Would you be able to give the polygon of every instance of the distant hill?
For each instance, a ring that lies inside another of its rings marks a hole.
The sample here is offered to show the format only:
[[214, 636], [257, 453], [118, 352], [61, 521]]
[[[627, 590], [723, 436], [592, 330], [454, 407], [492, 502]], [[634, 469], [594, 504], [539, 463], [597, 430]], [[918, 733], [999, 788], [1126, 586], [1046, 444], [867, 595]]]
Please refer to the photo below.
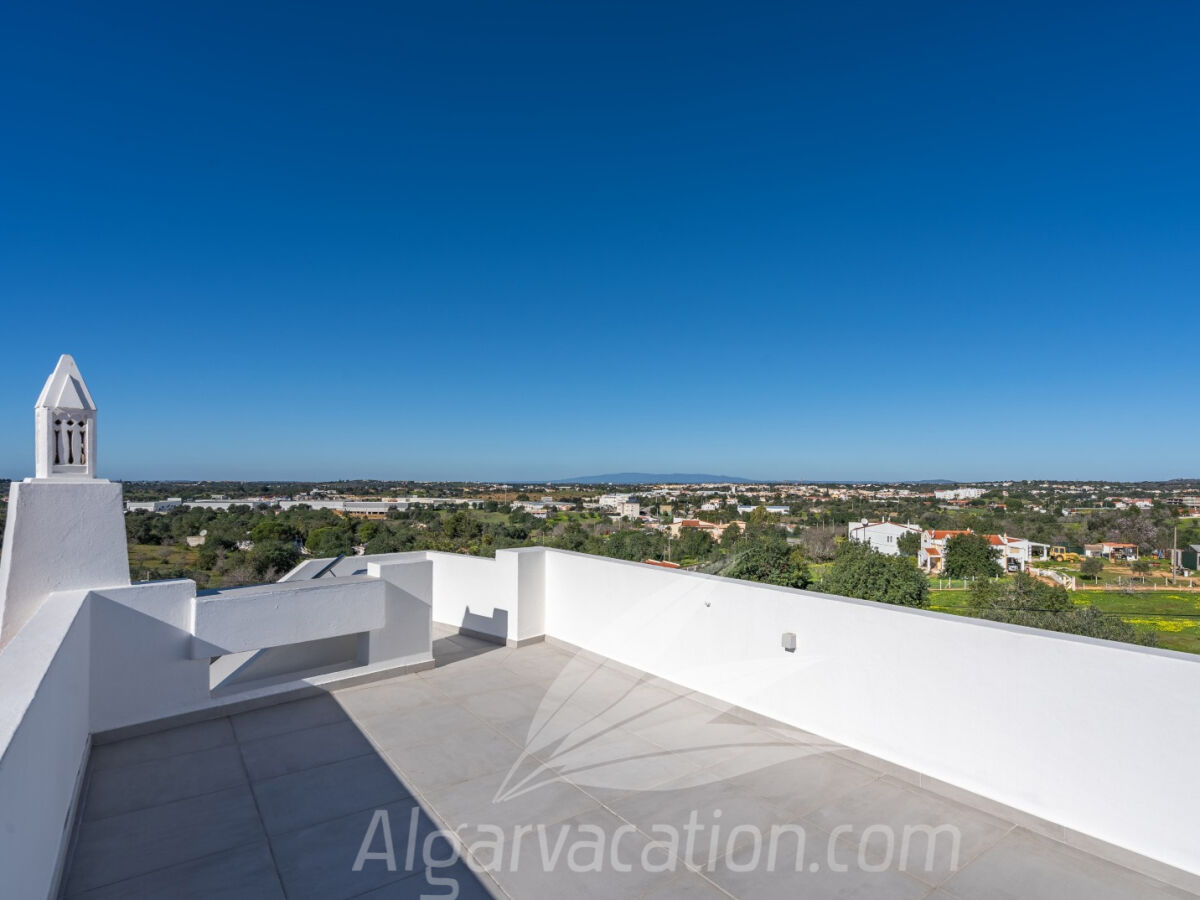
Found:
[[680, 473], [660, 474], [650, 473], [625, 472], [596, 475], [579, 476], [554, 480], [548, 483], [563, 484], [635, 484], [668, 483], [687, 484], [708, 483], [737, 483], [741, 484], [758, 483], [753, 479], [734, 476], [708, 474]]

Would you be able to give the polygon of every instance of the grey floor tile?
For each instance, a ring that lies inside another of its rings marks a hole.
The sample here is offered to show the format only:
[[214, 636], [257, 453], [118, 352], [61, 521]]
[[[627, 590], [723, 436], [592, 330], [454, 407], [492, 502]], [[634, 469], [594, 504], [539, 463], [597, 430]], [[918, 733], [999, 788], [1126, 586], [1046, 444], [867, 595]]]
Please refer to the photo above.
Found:
[[[672, 750], [701, 768], [705, 768], [745, 757], [738, 766], [745, 771], [800, 758], [813, 752], [811, 746], [781, 736], [761, 727], [713, 710], [705, 710], [697, 704], [691, 704], [703, 711], [690, 711], [674, 718], [661, 721], [639, 719], [623, 724], [623, 727], [661, 747]], [[737, 767], [729, 768], [729, 774], [735, 774]]]
[[339, 818], [362, 809], [376, 808], [411, 796], [409, 791], [381, 757], [373, 754], [367, 754], [255, 783], [253, 788], [267, 833], [273, 835]]
[[929, 887], [899, 871], [868, 872], [851, 863], [844, 871], [835, 870], [823, 861], [824, 847], [806, 863], [796, 872], [794, 857], [784, 860], [774, 869], [747, 858], [738, 863], [743, 869], [733, 870], [734, 856], [723, 860], [714, 871], [705, 873], [711, 880], [732, 896], [746, 900], [793, 900], [830, 900], [848, 898], [855, 900], [919, 900], [929, 894]]
[[1192, 895], [1050, 839], [1036, 835], [1017, 827], [1004, 839], [947, 881], [943, 887], [947, 892], [962, 900], [1053, 900], [1063, 898], [1086, 898], [1090, 900], [1129, 900], [1133, 898], [1168, 897], [1188, 897]]
[[466, 863], [461, 861], [451, 865], [432, 869], [429, 873], [422, 872], [358, 896], [353, 900], [435, 900], [454, 896], [456, 900], [490, 900], [494, 897], [504, 898], [502, 892], [485, 874], [480, 875], [472, 871]]
[[408, 677], [399, 677], [336, 692], [333, 697], [348, 715], [360, 722], [407, 712], [427, 706], [445, 703], [445, 696], [420, 679]]
[[483, 652], [500, 651], [506, 649], [505, 644], [501, 642], [487, 640], [459, 632], [455, 632], [446, 636], [449, 641], [460, 646], [465, 649]]
[[411, 788], [425, 793], [446, 786], [510, 768], [521, 753], [519, 748], [509, 740], [481, 725], [477, 730], [442, 737], [432, 734], [426, 743], [409, 746], [389, 746], [385, 751]]
[[235, 737], [228, 718], [221, 718], [172, 728], [167, 730], [107, 744], [100, 744], [93, 747], [89, 763], [94, 770], [98, 770], [139, 763], [234, 743]]
[[680, 873], [667, 880], [658, 880], [648, 893], [642, 895], [638, 900], [728, 900], [728, 894], [701, 875], [693, 873]]
[[465, 732], [474, 732], [486, 730], [486, 725], [457, 703], [443, 697], [440, 703], [364, 721], [362, 727], [377, 745], [385, 749], [421, 744], [440, 736], [449, 740]]
[[218, 852], [261, 842], [265, 837], [249, 787], [241, 787], [208, 794], [81, 824], [68, 882], [68, 893], [75, 893], [142, 875], [164, 868], [204, 857]]
[[425, 681], [452, 698], [464, 698], [475, 694], [484, 693], [501, 688], [518, 686], [527, 682], [520, 674], [504, 667], [482, 665], [464, 669], [454, 666], [424, 672], [421, 676]]
[[647, 846], [653, 842], [607, 810], [587, 812], [524, 837], [515, 851], [511, 846], [504, 846], [503, 863], [488, 871], [511, 898], [569, 898], [580, 900], [605, 900], [640, 897], [660, 883], [669, 881], [686, 870], [662, 847]]
[[502, 666], [517, 673], [527, 681], [548, 685], [554, 681], [570, 663], [570, 656], [554, 651], [538, 653], [536, 647], [520, 649], [509, 658], [501, 662]]
[[541, 686], [526, 683], [494, 690], [472, 694], [461, 699], [460, 704], [471, 713], [489, 722], [505, 722], [517, 719], [527, 722], [531, 721], [545, 698], [545, 691]]
[[241, 750], [250, 778], [256, 781], [277, 777], [317, 766], [374, 752], [368, 740], [352, 721], [347, 720], [299, 731], [285, 733], [242, 743]]
[[238, 740], [242, 742], [251, 741], [346, 720], [346, 715], [335, 699], [329, 695], [322, 695], [281, 703], [233, 716], [231, 720]]
[[165, 897], [174, 900], [285, 900], [267, 841], [263, 841], [167, 868], [80, 894], [71, 895], [70, 900], [160, 900]]
[[1013, 828], [1010, 824], [990, 815], [919, 789], [880, 779], [857, 789], [808, 814], [805, 819], [826, 831], [842, 826], [852, 826], [841, 838], [853, 854], [860, 854], [873, 866], [894, 858], [913, 876], [933, 886], [937, 886], [1002, 839]]
[[[774, 803], [741, 790], [735, 785], [721, 780], [693, 786], [688, 779], [686, 787], [673, 788], [673, 781], [654, 790], [633, 791], [603, 800], [607, 807], [649, 835], [656, 835], [659, 829], [670, 829], [679, 834], [692, 833], [703, 836], [685, 850], [683, 861], [692, 868], [707, 869], [728, 852], [749, 840], [753, 834], [769, 835], [772, 827], [796, 824]], [[714, 833], [718, 836], [716, 841], [711, 840]]]
[[[544, 757], [551, 755], [565, 743], [571, 743], [609, 729], [610, 725], [593, 711], [585, 708], [542, 701], [533, 715], [520, 715], [509, 718], [493, 718], [488, 721], [491, 726], [521, 746]], [[541, 688], [535, 687], [536, 691], [541, 692]]]
[[595, 734], [582, 732], [555, 748], [553, 753], [539, 753], [540, 757], [551, 770], [589, 792], [596, 790], [610, 791], [645, 790], [659, 786], [683, 775], [698, 771], [699, 766], [682, 755], [673, 753], [632, 734], [616, 729], [609, 729]]
[[[537, 770], [518, 769], [511, 779], [507, 768], [427, 793], [424, 799], [449, 828], [457, 829], [461, 826], [493, 825], [509, 828], [519, 825], [549, 825], [599, 807], [597, 800], [570, 784], [557, 780], [546, 780], [539, 766]], [[534, 776], [528, 781], [524, 777], [527, 773]]]
[[238, 748], [234, 743], [210, 749], [162, 758], [125, 766], [95, 770], [91, 773], [83, 813], [85, 821], [111, 816], [248, 783]]
[[826, 752], [795, 752], [784, 748], [777, 750], [786, 758], [773, 765], [747, 768], [747, 761], [738, 757], [712, 767], [713, 774], [724, 777], [751, 794], [775, 801], [796, 821], [800, 821], [804, 815], [829, 803], [839, 797], [876, 779], [876, 773]]
[[[344, 817], [272, 837], [272, 845], [282, 881], [289, 900], [343, 900], [421, 874], [425, 868], [425, 839], [438, 829], [411, 798], [379, 806], [386, 816], [372, 831], [376, 810], [368, 809]], [[391, 835], [394, 869], [382, 858], [366, 859], [358, 872], [354, 871], [355, 862], [365, 842], [370, 838], [369, 853], [384, 853], [386, 846], [382, 821], [387, 821], [387, 833]], [[442, 837], [432, 838], [430, 853], [434, 861], [452, 859], [452, 845]]]

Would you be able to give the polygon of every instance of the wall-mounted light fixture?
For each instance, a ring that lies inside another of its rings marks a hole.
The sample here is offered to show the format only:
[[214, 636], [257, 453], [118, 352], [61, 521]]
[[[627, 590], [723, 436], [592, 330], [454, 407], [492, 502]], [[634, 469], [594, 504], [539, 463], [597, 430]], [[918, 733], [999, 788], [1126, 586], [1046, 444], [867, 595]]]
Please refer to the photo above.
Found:
[[796, 648], [796, 635], [792, 632], [785, 632], [782, 636], [782, 646], [785, 651], [790, 652], [795, 652]]

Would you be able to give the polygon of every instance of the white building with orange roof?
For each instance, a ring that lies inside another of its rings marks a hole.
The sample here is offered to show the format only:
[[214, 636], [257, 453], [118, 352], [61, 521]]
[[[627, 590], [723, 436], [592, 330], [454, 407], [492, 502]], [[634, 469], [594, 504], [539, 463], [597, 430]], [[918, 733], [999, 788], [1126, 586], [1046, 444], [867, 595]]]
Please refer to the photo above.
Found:
[[937, 574], [941, 572], [944, 565], [946, 542], [953, 536], [972, 533], [969, 529], [957, 530], [927, 530], [921, 532], [921, 547], [918, 554], [918, 565], [927, 572], [931, 574]]
[[[1025, 571], [1033, 560], [1048, 558], [1049, 545], [1006, 535], [989, 534], [984, 536], [996, 551], [996, 559], [1006, 571]], [[930, 574], [938, 574], [943, 570], [947, 542], [953, 536], [973, 533], [970, 529], [960, 530], [927, 530], [922, 532], [922, 545], [918, 557], [918, 565]]]

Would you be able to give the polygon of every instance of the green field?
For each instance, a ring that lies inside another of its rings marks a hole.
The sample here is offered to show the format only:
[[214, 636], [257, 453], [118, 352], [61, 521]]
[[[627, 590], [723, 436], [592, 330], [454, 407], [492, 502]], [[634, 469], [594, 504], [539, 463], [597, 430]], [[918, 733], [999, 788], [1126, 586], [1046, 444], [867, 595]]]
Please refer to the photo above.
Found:
[[[1141, 591], [1134, 593], [1088, 590], [1072, 592], [1072, 601], [1080, 605], [1093, 604], [1106, 613], [1116, 614], [1129, 623], [1156, 634], [1160, 648], [1200, 654], [1200, 594], [1165, 591]], [[930, 592], [930, 610], [969, 616], [967, 600], [968, 592], [964, 590], [935, 590]]]
[[180, 570], [192, 568], [197, 565], [198, 550], [175, 545], [169, 546], [140, 544], [132, 544], [128, 547], [131, 578], [135, 580], [154, 580], [178, 576]]

